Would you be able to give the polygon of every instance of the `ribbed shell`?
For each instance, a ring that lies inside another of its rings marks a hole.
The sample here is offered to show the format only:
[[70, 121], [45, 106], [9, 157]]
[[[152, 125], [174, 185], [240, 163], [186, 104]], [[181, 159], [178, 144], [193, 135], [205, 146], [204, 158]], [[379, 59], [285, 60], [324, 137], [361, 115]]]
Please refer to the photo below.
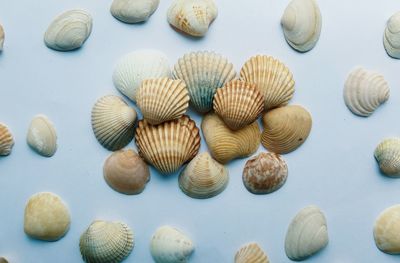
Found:
[[400, 176], [400, 138], [389, 138], [384, 140], [377, 146], [375, 150], [374, 155], [379, 165], [380, 170], [386, 175], [396, 177]]
[[237, 252], [235, 256], [235, 263], [269, 263], [269, 259], [265, 253], [257, 243], [250, 243], [240, 248]]
[[3, 48], [5, 37], [5, 33], [3, 28], [1, 24], [0, 26], [0, 53], [3, 49]]
[[136, 23], [143, 22], [149, 19], [149, 18], [156, 10], [159, 4], [160, 0], [113, 0], [110, 10], [111, 14], [117, 19], [123, 22], [128, 23]]
[[9, 129], [5, 124], [0, 123], [0, 156], [6, 156], [10, 154], [14, 145], [14, 140], [10, 130]]
[[380, 250], [386, 253], [391, 254], [400, 254], [400, 235], [399, 237], [400, 229], [400, 205], [394, 205], [384, 210], [378, 217], [375, 222], [373, 232], [376, 245]]
[[57, 149], [57, 135], [54, 126], [50, 120], [46, 116], [42, 115], [36, 115], [32, 120], [29, 127], [27, 135], [27, 142], [29, 146], [39, 154], [46, 157], [50, 157], [54, 155]]
[[383, 40], [385, 49], [388, 55], [394, 58], [400, 59], [400, 12], [398, 12], [391, 16], [387, 23], [384, 33], [384, 35]]

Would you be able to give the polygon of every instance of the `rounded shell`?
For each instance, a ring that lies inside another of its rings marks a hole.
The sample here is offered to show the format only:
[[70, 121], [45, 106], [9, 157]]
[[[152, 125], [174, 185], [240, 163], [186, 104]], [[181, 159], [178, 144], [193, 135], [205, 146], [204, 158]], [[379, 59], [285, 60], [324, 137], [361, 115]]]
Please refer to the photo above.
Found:
[[160, 0], [114, 0], [111, 5], [110, 10], [111, 14], [117, 19], [123, 22], [128, 23], [137, 23], [147, 21], [151, 15], [155, 12], [159, 4]]
[[3, 28], [1, 24], [0, 26], [0, 53], [3, 49], [3, 48], [5, 37], [5, 33]]
[[14, 145], [14, 140], [11, 132], [8, 127], [4, 124], [0, 123], [0, 156], [6, 156], [10, 154]]
[[395, 205], [386, 209], [380, 214], [376, 220], [373, 231], [375, 242], [377, 247], [382, 251], [389, 254], [400, 254], [400, 238], [398, 233], [400, 232], [400, 205]]
[[8, 263], [9, 262], [6, 258], [2, 257], [0, 257], [0, 263]]
[[388, 55], [394, 58], [400, 59], [400, 12], [398, 12], [391, 16], [387, 23], [384, 33], [383, 41], [385, 49]]
[[389, 176], [393, 176], [396, 177], [400, 176], [400, 138], [389, 138], [384, 140], [377, 146], [375, 150], [374, 155], [379, 165], [380, 171]]
[[257, 243], [250, 243], [240, 248], [237, 252], [235, 256], [234, 262], [237, 263], [269, 263], [269, 259], [265, 253]]
[[54, 126], [50, 120], [46, 116], [42, 115], [38, 115], [33, 118], [30, 124], [27, 135], [27, 142], [29, 146], [41, 155], [46, 157], [50, 157], [54, 155], [57, 149], [57, 135]]

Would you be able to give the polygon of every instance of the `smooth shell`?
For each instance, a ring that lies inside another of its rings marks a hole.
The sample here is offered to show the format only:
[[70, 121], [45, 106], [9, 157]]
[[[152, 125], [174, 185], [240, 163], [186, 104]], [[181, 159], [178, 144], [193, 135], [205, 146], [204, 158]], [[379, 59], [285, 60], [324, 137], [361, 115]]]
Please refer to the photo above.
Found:
[[374, 152], [374, 155], [379, 165], [381, 172], [389, 176], [398, 177], [400, 176], [400, 138], [389, 138], [382, 141], [376, 148]]
[[123, 22], [128, 23], [137, 23], [147, 21], [151, 15], [155, 12], [159, 4], [160, 0], [114, 0], [111, 5], [110, 10], [111, 14], [117, 19]]
[[29, 146], [33, 149], [39, 154], [46, 157], [50, 157], [54, 155], [57, 149], [57, 135], [54, 126], [50, 120], [46, 116], [42, 115], [36, 115], [32, 120], [29, 127], [27, 135], [27, 142]]
[[0, 123], [0, 156], [6, 156], [10, 154], [14, 145], [14, 141], [13, 136], [11, 132], [8, 127], [4, 124]]
[[1, 24], [0, 27], [0, 53], [3, 49], [5, 37], [5, 33], [3, 28]]
[[400, 59], [400, 12], [398, 12], [391, 16], [387, 23], [384, 33], [383, 41], [385, 49], [388, 55], [394, 58]]
[[394, 205], [384, 210], [378, 217], [375, 222], [373, 232], [376, 245], [380, 250], [386, 253], [391, 254], [400, 254], [400, 235], [399, 237], [400, 229], [400, 205]]
[[235, 256], [234, 262], [237, 263], [268, 263], [270, 262], [266, 254], [265, 253], [257, 243], [249, 243], [238, 250]]

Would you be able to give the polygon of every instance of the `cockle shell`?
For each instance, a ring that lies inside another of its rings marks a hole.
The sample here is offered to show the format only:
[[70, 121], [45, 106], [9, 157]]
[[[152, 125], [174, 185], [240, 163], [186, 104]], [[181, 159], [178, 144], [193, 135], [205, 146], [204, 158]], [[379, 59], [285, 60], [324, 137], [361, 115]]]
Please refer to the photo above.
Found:
[[236, 131], [229, 129], [219, 116], [214, 113], [210, 113], [203, 117], [201, 126], [204, 137], [212, 156], [220, 163], [224, 164], [235, 158], [243, 158], [251, 155], [256, 152], [260, 144], [260, 129], [256, 121], [240, 130]]
[[160, 0], [114, 0], [110, 8], [110, 11], [113, 16], [119, 20], [126, 23], [137, 23], [147, 21], [151, 15], [155, 12], [159, 4]]
[[0, 27], [0, 53], [3, 49], [5, 37], [5, 33], [3, 28], [1, 24]]
[[326, 220], [324, 215], [318, 207], [310, 205], [304, 208], [297, 214], [290, 224], [286, 235], [285, 244], [285, 248], [286, 254], [290, 259], [298, 261], [303, 260], [323, 249], [328, 243], [328, 233]]
[[81, 254], [84, 261], [88, 263], [119, 263], [129, 256], [134, 246], [134, 242], [132, 230], [125, 224], [120, 222], [114, 222], [95, 220], [81, 236], [79, 245]]
[[383, 76], [376, 72], [366, 70], [362, 68], [355, 68], [349, 75], [345, 84], [344, 91], [344, 100], [346, 105], [353, 114], [360, 116], [367, 117], [371, 115], [378, 107], [389, 99], [390, 91], [389, 86]]
[[164, 174], [172, 173], [178, 170], [180, 166], [194, 158], [198, 153], [200, 146], [200, 139], [199, 130], [196, 126], [195, 122], [191, 120], [188, 116], [184, 115], [179, 119], [170, 121], [157, 125], [150, 125], [147, 121], [143, 120], [139, 121], [139, 122], [135, 137], [139, 153], [148, 163], [152, 165]]
[[389, 138], [384, 140], [377, 146], [375, 150], [374, 155], [379, 165], [381, 171], [386, 175], [396, 177], [400, 176], [400, 138]]
[[135, 110], [127, 105], [121, 98], [113, 95], [109, 95], [100, 98], [93, 107], [91, 115], [92, 128], [97, 139], [102, 146], [111, 151], [119, 150], [125, 146], [133, 139], [134, 133], [134, 127], [137, 114]]
[[167, 121], [180, 118], [187, 110], [189, 106], [189, 95], [185, 83], [181, 80], [174, 80], [166, 78], [161, 78], [157, 79], [148, 79], [143, 81], [139, 89], [138, 89], [136, 97], [137, 105], [140, 109], [144, 118], [151, 124], [155, 125]]
[[223, 88], [218, 89], [214, 97], [213, 107], [215, 111], [231, 129], [238, 130], [252, 123], [257, 119], [264, 109], [264, 97], [256, 85], [244, 82], [240, 80], [233, 80], [225, 85]]
[[380, 214], [376, 220], [373, 231], [375, 242], [377, 247], [382, 251], [389, 254], [400, 254], [400, 235], [399, 237], [400, 229], [400, 205], [395, 205], [386, 209]]
[[68, 51], [77, 49], [81, 47], [90, 35], [92, 28], [92, 18], [89, 13], [83, 10], [76, 9], [67, 11], [57, 16], [49, 26], [44, 36], [44, 40], [46, 45], [50, 48], [59, 51]]
[[270, 262], [266, 254], [265, 253], [257, 243], [250, 243], [240, 248], [237, 252], [235, 256], [235, 263], [268, 263]]
[[158, 228], [152, 238], [150, 246], [151, 254], [153, 258], [156, 263], [176, 263], [180, 262], [185, 263], [193, 252], [194, 248], [193, 242], [183, 233], [179, 230], [170, 226], [163, 226]]
[[274, 109], [264, 114], [262, 120], [264, 128], [262, 135], [261, 142], [265, 148], [274, 153], [283, 154], [293, 151], [303, 144], [307, 138], [311, 130], [312, 124], [312, 118], [309, 112], [301, 106], [297, 105], [292, 105]]
[[400, 12], [398, 12], [393, 15], [392, 15], [388, 21], [384, 32], [383, 41], [385, 49], [388, 55], [394, 58], [400, 59]]
[[14, 145], [14, 140], [11, 132], [8, 127], [4, 124], [0, 123], [0, 156], [6, 156], [10, 154]]
[[27, 137], [27, 142], [29, 146], [41, 155], [46, 157], [50, 157], [54, 155], [57, 149], [57, 138], [56, 131], [52, 123], [46, 116], [42, 115], [36, 115], [33, 119], [28, 130]]
[[246, 82], [253, 83], [257, 85], [264, 97], [264, 105], [266, 110], [287, 105], [289, 101], [293, 96], [295, 82], [292, 74], [288, 68], [280, 61], [272, 57], [264, 55], [258, 55], [249, 59], [243, 66], [240, 72], [240, 78]]

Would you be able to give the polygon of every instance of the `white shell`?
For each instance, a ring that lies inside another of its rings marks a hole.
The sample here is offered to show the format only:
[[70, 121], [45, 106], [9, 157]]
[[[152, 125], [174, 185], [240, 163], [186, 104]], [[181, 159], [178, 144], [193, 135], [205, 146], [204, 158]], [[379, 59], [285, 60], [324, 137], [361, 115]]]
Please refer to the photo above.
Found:
[[5, 33], [3, 28], [1, 24], [0, 26], [0, 53], [3, 49], [3, 48], [5, 37]]
[[257, 243], [249, 243], [238, 250], [235, 256], [234, 261], [236, 263], [268, 263], [270, 262], [266, 254], [265, 253]]
[[391, 16], [387, 23], [383, 38], [384, 46], [388, 55], [394, 58], [400, 59], [400, 12], [398, 12]]
[[379, 165], [381, 171], [385, 174], [389, 176], [398, 177], [400, 176], [400, 138], [389, 138], [384, 140], [377, 146], [375, 150], [374, 155]]
[[27, 138], [27, 142], [29, 146], [42, 156], [49, 157], [53, 156], [55, 154], [57, 147], [57, 137], [55, 128], [51, 122], [46, 116], [42, 115], [36, 115], [33, 119], [28, 130]]
[[384, 210], [378, 217], [375, 222], [373, 232], [376, 245], [380, 250], [386, 253], [391, 254], [400, 254], [400, 238], [399, 234], [400, 230], [400, 205], [394, 205]]
[[110, 8], [110, 11], [113, 16], [119, 20], [126, 23], [136, 23], [143, 22], [149, 19], [149, 18], [156, 10], [159, 4], [160, 0], [114, 0]]

